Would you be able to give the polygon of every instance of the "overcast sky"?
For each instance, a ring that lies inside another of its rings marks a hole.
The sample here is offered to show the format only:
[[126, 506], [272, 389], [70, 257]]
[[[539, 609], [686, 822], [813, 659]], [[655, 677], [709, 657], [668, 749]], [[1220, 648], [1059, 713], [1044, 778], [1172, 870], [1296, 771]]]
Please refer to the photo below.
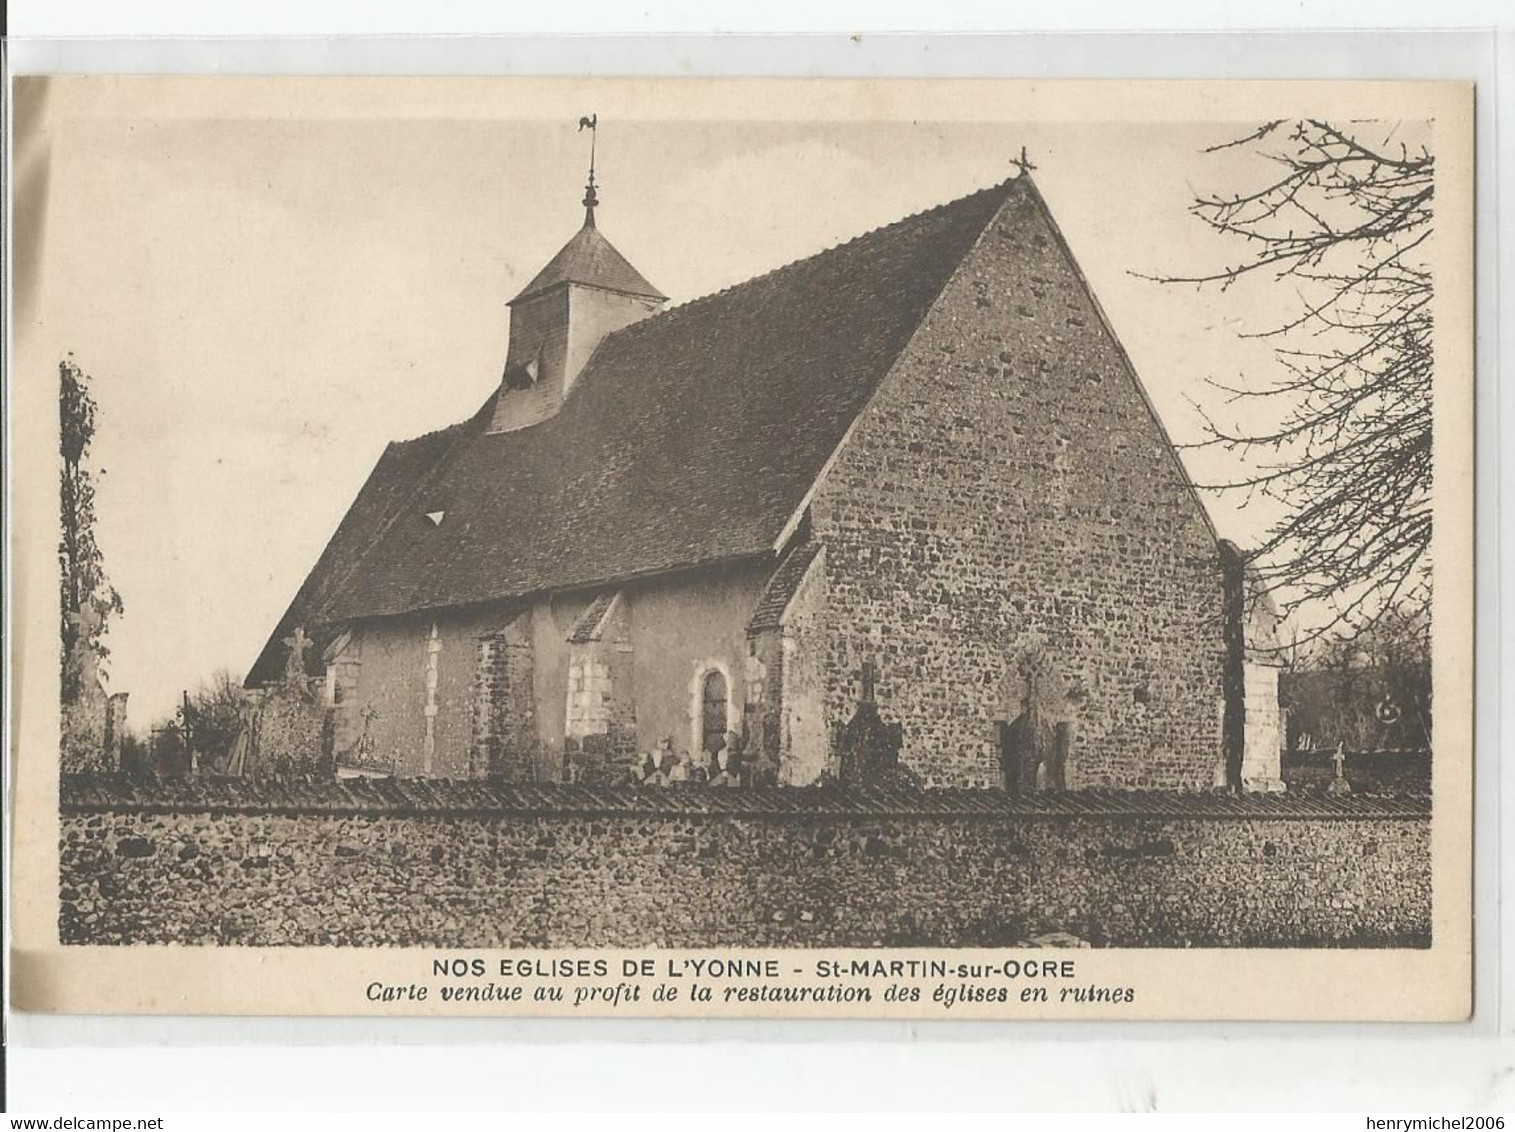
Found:
[[[1005, 178], [1023, 144], [1037, 167], [1034, 176], [1175, 440], [1199, 437], [1188, 396], [1205, 397], [1204, 378], [1260, 380], [1273, 364], [1268, 349], [1237, 334], [1266, 325], [1291, 298], [1259, 292], [1206, 296], [1145, 281], [1132, 274], [1210, 268], [1236, 254], [1186, 210], [1195, 189], [1226, 188], [1260, 172], [1252, 156], [1202, 154], [1256, 121], [1132, 120], [1114, 100], [1108, 120], [1053, 121], [1042, 98], [1037, 121], [871, 118], [850, 103], [838, 122], [825, 100], [766, 119], [752, 108], [717, 119], [619, 108], [602, 90], [521, 101], [516, 88], [482, 82], [419, 93], [414, 83], [348, 82], [300, 88], [201, 83], [71, 83], [22, 89], [16, 110], [18, 235], [16, 249], [17, 381], [55, 383], [57, 360], [69, 351], [93, 379], [97, 402], [98, 538], [127, 612], [109, 630], [111, 688], [131, 692], [134, 725], [170, 711], [176, 695], [222, 666], [244, 673], [389, 440], [414, 436], [469, 416], [497, 384], [505, 353], [508, 300], [579, 227], [588, 135], [574, 131], [578, 112], [599, 112], [600, 228], [644, 275], [676, 302], [694, 298]], [[1257, 536], [1256, 518], [1219, 499], [1210, 510], [1222, 533], [1245, 544]], [[1197, 479], [1218, 475], [1217, 457], [1184, 455]]]

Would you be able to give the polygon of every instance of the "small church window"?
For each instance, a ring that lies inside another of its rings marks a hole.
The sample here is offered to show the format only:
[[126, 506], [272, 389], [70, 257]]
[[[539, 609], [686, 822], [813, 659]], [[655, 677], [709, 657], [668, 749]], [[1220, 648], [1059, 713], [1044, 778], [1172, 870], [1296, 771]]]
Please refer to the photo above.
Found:
[[702, 748], [712, 754], [720, 748], [728, 728], [727, 708], [728, 690], [726, 678], [720, 670], [711, 670], [704, 678], [702, 690]]

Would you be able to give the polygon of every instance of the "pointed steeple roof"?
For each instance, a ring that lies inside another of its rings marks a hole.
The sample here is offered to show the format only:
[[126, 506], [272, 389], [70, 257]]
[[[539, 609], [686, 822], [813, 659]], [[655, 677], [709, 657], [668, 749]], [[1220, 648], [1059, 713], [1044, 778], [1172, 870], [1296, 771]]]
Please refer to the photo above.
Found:
[[625, 294], [647, 297], [661, 301], [668, 298], [650, 284], [600, 232], [595, 223], [592, 203], [587, 205], [584, 225], [512, 301], [513, 305], [561, 284], [570, 283], [600, 288]]

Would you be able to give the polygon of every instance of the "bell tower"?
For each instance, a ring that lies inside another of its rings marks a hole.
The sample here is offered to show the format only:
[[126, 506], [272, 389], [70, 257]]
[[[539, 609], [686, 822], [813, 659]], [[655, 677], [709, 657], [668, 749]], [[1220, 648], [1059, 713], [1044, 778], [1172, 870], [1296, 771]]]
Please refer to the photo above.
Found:
[[[581, 228], [511, 302], [507, 357], [489, 431], [493, 433], [524, 429], [557, 414], [598, 343], [607, 335], [655, 312], [668, 300], [639, 273], [597, 228], [596, 209], [599, 203], [592, 155], [584, 199], [585, 217]], [[580, 128], [596, 129], [597, 117], [581, 119]]]

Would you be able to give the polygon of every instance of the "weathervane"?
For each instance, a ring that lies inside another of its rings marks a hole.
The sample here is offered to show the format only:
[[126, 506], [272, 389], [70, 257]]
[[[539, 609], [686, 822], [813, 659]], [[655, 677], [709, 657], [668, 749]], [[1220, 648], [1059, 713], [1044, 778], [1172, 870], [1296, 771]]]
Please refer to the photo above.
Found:
[[597, 137], [597, 112], [589, 116], [579, 118], [578, 131], [582, 132], [586, 128], [591, 131], [591, 156], [585, 196], [583, 202], [586, 211], [585, 224], [592, 228], [595, 224], [594, 210], [598, 202], [595, 179], [595, 148]]

